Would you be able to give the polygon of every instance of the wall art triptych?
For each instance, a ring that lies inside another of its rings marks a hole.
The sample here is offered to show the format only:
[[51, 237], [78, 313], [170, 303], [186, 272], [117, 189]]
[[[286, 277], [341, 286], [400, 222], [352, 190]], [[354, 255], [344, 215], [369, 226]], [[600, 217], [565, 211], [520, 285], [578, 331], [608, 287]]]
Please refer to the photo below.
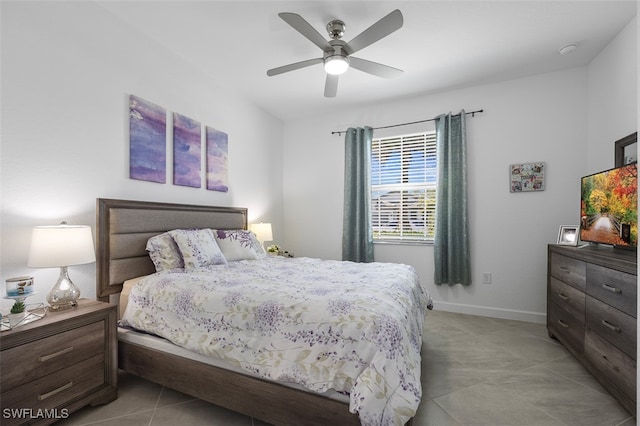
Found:
[[[165, 108], [156, 105], [134, 95], [130, 95], [129, 110], [130, 114], [130, 179], [166, 183], [167, 160], [166, 156], [167, 140], [167, 116]], [[183, 186], [198, 188], [202, 186], [201, 170], [202, 158], [202, 123], [180, 114], [173, 112], [173, 184]], [[204, 134], [206, 158], [206, 189], [228, 193], [228, 135], [209, 126], [205, 126]]]

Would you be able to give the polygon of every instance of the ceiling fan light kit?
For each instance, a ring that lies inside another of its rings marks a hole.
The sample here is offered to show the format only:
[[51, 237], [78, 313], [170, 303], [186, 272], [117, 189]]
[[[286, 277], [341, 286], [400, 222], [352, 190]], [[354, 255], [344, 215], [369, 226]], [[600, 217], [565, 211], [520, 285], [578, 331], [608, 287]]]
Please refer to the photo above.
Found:
[[370, 74], [384, 78], [390, 78], [402, 74], [402, 70], [378, 63], [349, 56], [354, 53], [376, 42], [401, 28], [403, 24], [403, 17], [400, 11], [396, 9], [372, 25], [348, 43], [340, 39], [344, 34], [346, 26], [342, 20], [331, 20], [326, 27], [331, 40], [327, 40], [304, 19], [300, 15], [293, 13], [279, 13], [280, 18], [317, 46], [323, 51], [323, 57], [303, 61], [267, 70], [267, 76], [273, 76], [319, 63], [323, 63], [326, 74], [324, 97], [335, 97], [337, 92], [338, 76], [344, 73], [351, 67]]
[[333, 54], [329, 56], [325, 56], [324, 61], [324, 68], [327, 73], [333, 75], [340, 75], [347, 71], [349, 67], [350, 62], [348, 56], [340, 54]]

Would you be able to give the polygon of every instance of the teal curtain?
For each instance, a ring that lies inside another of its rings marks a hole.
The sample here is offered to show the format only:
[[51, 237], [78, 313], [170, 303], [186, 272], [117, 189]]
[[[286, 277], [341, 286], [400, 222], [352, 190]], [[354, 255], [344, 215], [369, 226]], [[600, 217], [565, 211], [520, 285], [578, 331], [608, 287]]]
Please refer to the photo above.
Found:
[[438, 180], [437, 186], [436, 223], [434, 250], [435, 273], [434, 278], [436, 284], [460, 284], [467, 285], [471, 284], [471, 276], [469, 236], [467, 213], [466, 137], [465, 122], [465, 113], [463, 109], [458, 115], [448, 114], [436, 117], [436, 137]]
[[343, 260], [358, 262], [370, 262], [374, 261], [373, 248], [373, 237], [370, 212], [371, 207], [370, 192], [370, 170], [371, 146], [373, 130], [370, 126], [362, 128], [350, 128], [346, 131], [345, 144], [344, 206], [343, 221], [342, 256]]

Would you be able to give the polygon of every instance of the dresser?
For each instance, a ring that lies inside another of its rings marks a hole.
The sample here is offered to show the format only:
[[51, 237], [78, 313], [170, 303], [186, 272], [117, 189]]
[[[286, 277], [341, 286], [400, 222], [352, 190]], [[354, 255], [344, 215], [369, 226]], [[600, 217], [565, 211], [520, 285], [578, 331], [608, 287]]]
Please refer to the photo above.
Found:
[[583, 247], [548, 245], [547, 301], [547, 326], [549, 335], [562, 343], [631, 414], [636, 414], [636, 352], [637, 338], [636, 329], [637, 307], [637, 259], [636, 252], [595, 245]]
[[0, 420], [3, 426], [18, 424], [48, 424], [60, 419], [68, 417], [70, 413], [88, 404], [94, 405], [107, 403], [117, 399], [117, 361], [116, 306], [105, 302], [80, 299], [77, 307], [57, 312], [51, 311], [42, 319], [0, 334], [0, 404], [2, 409]]

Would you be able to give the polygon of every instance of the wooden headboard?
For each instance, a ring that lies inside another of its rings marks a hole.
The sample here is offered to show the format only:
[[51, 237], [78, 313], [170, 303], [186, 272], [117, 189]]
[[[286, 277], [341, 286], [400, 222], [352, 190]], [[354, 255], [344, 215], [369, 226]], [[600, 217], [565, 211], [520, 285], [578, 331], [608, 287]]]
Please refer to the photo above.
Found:
[[96, 204], [97, 282], [96, 295], [99, 300], [108, 301], [110, 295], [122, 292], [123, 281], [155, 272], [154, 265], [145, 249], [147, 240], [151, 237], [173, 229], [198, 228], [227, 229], [247, 229], [247, 208], [242, 208], [178, 204], [98, 198]]

